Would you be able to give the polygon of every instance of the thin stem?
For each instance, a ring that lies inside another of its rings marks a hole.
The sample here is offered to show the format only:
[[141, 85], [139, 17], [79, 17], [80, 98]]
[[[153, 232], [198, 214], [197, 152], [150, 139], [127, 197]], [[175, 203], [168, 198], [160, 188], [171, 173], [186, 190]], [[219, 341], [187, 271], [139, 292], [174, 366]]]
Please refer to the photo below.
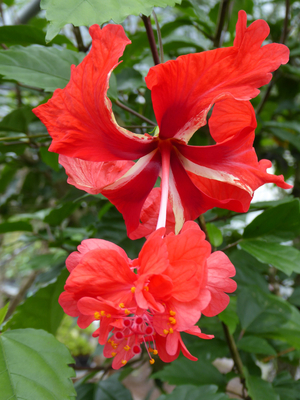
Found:
[[[16, 136], [4, 137], [0, 138], [0, 142], [5, 141], [10, 141], [24, 139], [32, 139], [47, 138], [51, 139], [51, 137], [49, 135], [45, 134], [43, 135], [34, 135], [20, 136]], [[23, 143], [22, 141], [21, 143]]]
[[154, 18], [157, 31], [158, 40], [160, 52], [160, 62], [163, 63], [164, 61], [164, 54], [163, 50], [162, 37], [160, 28], [156, 13], [155, 13], [153, 9], [153, 16]]
[[78, 50], [86, 53], [87, 49], [84, 45], [81, 33], [80, 28], [76, 26], [73, 26], [73, 30], [74, 34], [77, 44]]
[[266, 357], [264, 359], [260, 360], [265, 363], [270, 361], [271, 360], [286, 354], [295, 350], [295, 347], [291, 347], [289, 348], [284, 350], [280, 352], [275, 355], [270, 356]]
[[152, 27], [151, 21], [150, 17], [148, 17], [144, 15], [142, 15], [142, 19], [144, 23], [146, 29], [147, 35], [151, 50], [155, 66], [156, 64], [157, 66], [160, 62], [159, 56], [156, 45], [154, 34]]
[[228, 7], [229, 5], [230, 0], [222, 0], [220, 7], [219, 17], [218, 20], [218, 24], [215, 38], [214, 39], [214, 47], [220, 47], [221, 43], [221, 37], [224, 25]]
[[[240, 378], [241, 382], [243, 386], [243, 396], [245, 399], [245, 392], [246, 388], [245, 383], [245, 377], [243, 364], [238, 351], [233, 335], [230, 332], [228, 326], [224, 323], [222, 321], [222, 324], [226, 340], [233, 360]], [[248, 396], [247, 395], [247, 399], [251, 400], [252, 399]]]
[[236, 246], [243, 240], [241, 239], [240, 239], [235, 242], [228, 245], [222, 249], [220, 250], [223, 252], [228, 249]]
[[137, 112], [134, 110], [123, 104], [118, 100], [116, 100], [114, 101], [116, 105], [132, 114], [136, 116], [142, 120], [146, 122], [150, 125], [152, 126], [156, 126], [156, 123], [155, 123]]
[[167, 145], [161, 146], [162, 167], [161, 188], [161, 197], [159, 213], [156, 229], [167, 226], [166, 225], [167, 206], [168, 202], [169, 181], [170, 163], [170, 148], [168, 143], [165, 144]]
[[[279, 71], [275, 71], [273, 75], [272, 81], [270, 82], [268, 87], [264, 95], [256, 110], [256, 115], [259, 115], [264, 107], [268, 99], [275, 81], [275, 79]], [[288, 27], [290, 8], [290, 0], [286, 0], [285, 5], [286, 3], [285, 14], [284, 25], [282, 30], [280, 42], [284, 45], [288, 35]]]
[[206, 222], [204, 216], [201, 214], [198, 219], [201, 230], [204, 232], [206, 237], [206, 242], [207, 240], [210, 244], [210, 241], [208, 233], [206, 226]]

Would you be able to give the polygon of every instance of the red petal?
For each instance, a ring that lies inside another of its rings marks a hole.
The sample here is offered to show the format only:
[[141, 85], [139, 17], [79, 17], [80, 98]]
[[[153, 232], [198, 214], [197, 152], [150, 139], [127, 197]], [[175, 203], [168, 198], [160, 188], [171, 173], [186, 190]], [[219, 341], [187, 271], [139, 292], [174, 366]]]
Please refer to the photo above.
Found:
[[127, 229], [128, 236], [131, 238], [131, 232], [135, 231], [139, 226], [142, 207], [145, 201], [156, 181], [160, 170], [160, 153], [155, 151], [140, 159], [122, 178], [113, 184], [105, 188], [101, 193], [108, 198], [123, 215]]
[[260, 94], [258, 88], [269, 82], [272, 76], [270, 72], [274, 71], [282, 64], [287, 63], [289, 51], [286, 46], [279, 44], [269, 44], [260, 48], [269, 32], [268, 24], [260, 19], [246, 28], [246, 15], [245, 11], [240, 11], [239, 16], [235, 46], [227, 48], [186, 55], [151, 68], [146, 79], [147, 86], [152, 92], [153, 106], [160, 130], [160, 137], [165, 139], [173, 137], [187, 141], [197, 129], [205, 124], [207, 113], [213, 103], [220, 99], [231, 96], [239, 100], [248, 100]]
[[134, 165], [134, 161], [123, 161], [99, 162], [87, 161], [75, 158], [59, 155], [59, 162], [65, 169], [68, 178], [67, 182], [72, 185], [91, 194], [98, 194], [107, 186], [111, 184], [121, 177]]
[[211, 300], [208, 306], [201, 312], [205, 315], [210, 317], [214, 316], [218, 314], [226, 308], [229, 302], [229, 296], [223, 292], [231, 293], [236, 290], [237, 284], [230, 277], [234, 276], [236, 271], [234, 267], [227, 256], [223, 252], [217, 251], [210, 256], [207, 261], [208, 269], [208, 277], [207, 288], [211, 293]]
[[66, 265], [67, 269], [71, 272], [80, 262], [83, 256], [92, 250], [99, 249], [104, 249], [117, 251], [124, 259], [128, 264], [129, 260], [126, 253], [123, 249], [111, 242], [101, 239], [87, 239], [82, 241], [80, 245], [77, 247], [78, 251], [72, 252], [66, 260]]
[[165, 271], [169, 264], [167, 247], [162, 237], [154, 235], [150, 237], [143, 246], [141, 250], [138, 258], [139, 268], [138, 275], [147, 274], [161, 274]]
[[165, 337], [158, 335], [157, 336], [155, 339], [156, 346], [158, 351], [158, 355], [160, 359], [164, 362], [171, 362], [175, 360], [179, 356], [180, 350], [179, 345], [176, 354], [173, 355], [173, 356], [168, 353], [166, 349], [166, 341], [167, 341], [166, 337]]
[[122, 26], [109, 24], [102, 29], [97, 25], [93, 25], [89, 30], [93, 40], [91, 51], [77, 67], [71, 66], [71, 80], [63, 90], [57, 89], [49, 101], [33, 110], [45, 125], [53, 139], [50, 150], [67, 156], [79, 158], [91, 161], [110, 161], [119, 159], [128, 160], [133, 160], [143, 156], [155, 148], [156, 144], [151, 137], [137, 135], [118, 126], [113, 115], [111, 103], [106, 95], [111, 72], [118, 64], [118, 59], [123, 53], [125, 47], [130, 41], [126, 36]]
[[216, 142], [222, 142], [234, 136], [246, 127], [251, 127], [253, 131], [257, 127], [255, 112], [250, 102], [246, 101], [242, 102], [229, 98], [224, 101], [220, 101], [214, 106], [213, 111], [208, 123], [209, 125], [211, 135]]
[[[161, 188], [156, 187], [152, 189], [143, 206], [141, 211], [140, 220], [141, 222], [136, 230], [131, 233], [130, 238], [133, 239], [137, 239], [143, 237], [148, 237], [156, 229], [159, 211], [161, 194]], [[175, 219], [174, 215], [170, 201], [168, 200], [167, 210], [166, 227], [166, 234], [174, 232], [175, 226]]]

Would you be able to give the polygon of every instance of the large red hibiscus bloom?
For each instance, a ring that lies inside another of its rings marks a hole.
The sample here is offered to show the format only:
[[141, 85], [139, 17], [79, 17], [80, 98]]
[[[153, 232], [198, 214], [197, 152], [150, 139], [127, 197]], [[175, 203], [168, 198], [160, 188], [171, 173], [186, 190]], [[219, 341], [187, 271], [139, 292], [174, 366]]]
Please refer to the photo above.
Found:
[[[230, 299], [225, 292], [233, 292], [236, 288], [236, 284], [230, 277], [235, 276], [235, 269], [225, 254], [221, 252], [211, 253], [211, 249], [198, 225], [191, 221], [185, 223], [179, 235], [170, 234], [164, 237], [165, 228], [159, 229], [150, 235], [136, 260], [130, 260], [121, 248], [109, 242], [99, 239], [86, 239], [78, 248], [78, 252], [71, 253], [66, 262], [70, 275], [66, 282], [65, 291], [60, 295], [59, 302], [67, 314], [78, 317], [78, 325], [82, 328], [87, 327], [91, 322], [99, 320], [101, 324], [93, 335], [99, 337], [99, 343], [105, 344], [104, 353], [105, 357], [114, 357], [113, 368], [119, 368], [135, 355], [141, 352], [140, 344], [144, 343], [148, 351], [159, 355], [162, 360], [168, 362], [177, 358], [181, 350], [186, 357], [196, 360], [186, 349], [179, 332], [186, 332], [209, 340], [212, 336], [203, 334], [196, 325], [202, 313], [207, 316], [214, 316], [226, 308]], [[151, 355], [149, 361], [154, 362]]]
[[[247, 17], [245, 11], [240, 11], [233, 47], [186, 55], [151, 68], [146, 78], [146, 83], [152, 94], [153, 105], [159, 129], [157, 136], [135, 134], [119, 126], [115, 121], [110, 101], [106, 96], [111, 71], [118, 65], [118, 61], [129, 41], [120, 25], [107, 25], [102, 30], [96, 24], [89, 29], [94, 43], [90, 52], [78, 67], [72, 66], [71, 80], [64, 90], [58, 89], [47, 103], [36, 108], [34, 112], [46, 126], [53, 139], [50, 150], [61, 154], [60, 161], [66, 168], [70, 183], [90, 193], [102, 192], [117, 207], [124, 217], [129, 237], [135, 238], [147, 235], [157, 227], [165, 226], [167, 214], [169, 225], [175, 225], [175, 233], [179, 232], [185, 220], [192, 220], [213, 207], [227, 208], [237, 212], [247, 211], [254, 192], [258, 187], [268, 182], [272, 182], [283, 188], [289, 188], [281, 176], [273, 176], [265, 171], [272, 164], [266, 160], [258, 161], [253, 147], [254, 131], [256, 124], [255, 116], [249, 100], [259, 93], [258, 88], [270, 81], [272, 71], [288, 61], [288, 49], [282, 44], [270, 44], [260, 47], [270, 31], [266, 21], [257, 20], [247, 28]], [[210, 133], [216, 144], [204, 147], [194, 147], [187, 144], [194, 132], [205, 124], [207, 113], [214, 106], [210, 123]], [[152, 189], [160, 175], [162, 188]], [[111, 170], [105, 176], [101, 171]]]

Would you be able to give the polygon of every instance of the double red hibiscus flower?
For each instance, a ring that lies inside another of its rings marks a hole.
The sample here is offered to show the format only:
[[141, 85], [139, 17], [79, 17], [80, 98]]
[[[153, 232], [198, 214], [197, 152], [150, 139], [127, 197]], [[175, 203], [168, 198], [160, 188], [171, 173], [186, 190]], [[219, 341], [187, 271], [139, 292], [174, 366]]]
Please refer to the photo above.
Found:
[[[100, 328], [94, 333], [104, 345], [104, 356], [114, 357], [113, 367], [117, 369], [141, 351], [140, 345], [144, 342], [153, 362], [152, 354], [158, 354], [165, 362], [177, 358], [180, 348], [185, 356], [194, 359], [186, 349], [180, 336], [181, 331], [207, 338], [196, 325], [202, 313], [209, 316], [216, 315], [228, 305], [228, 297], [224, 292], [235, 291], [235, 283], [229, 279], [236, 271], [224, 253], [218, 252], [210, 255], [210, 246], [195, 223], [189, 222], [215, 206], [239, 212], [247, 211], [255, 190], [265, 183], [272, 182], [283, 188], [289, 188], [281, 176], [275, 176], [265, 172], [272, 164], [267, 160], [258, 161], [253, 146], [256, 119], [250, 100], [259, 93], [258, 88], [270, 81], [272, 71], [288, 61], [288, 49], [282, 44], [268, 44], [261, 47], [269, 32], [268, 24], [260, 19], [247, 27], [247, 17], [245, 11], [240, 11], [233, 47], [186, 55], [151, 68], [146, 78], [146, 83], [152, 94], [153, 106], [158, 125], [158, 134], [137, 135], [119, 126], [114, 118], [111, 103], [107, 96], [109, 77], [129, 41], [120, 25], [107, 25], [101, 30], [98, 25], [91, 26], [92, 48], [80, 65], [72, 67], [71, 79], [65, 89], [58, 89], [47, 103], [36, 108], [34, 112], [46, 126], [53, 140], [49, 149], [60, 154], [59, 162], [66, 168], [69, 183], [92, 194], [103, 193], [123, 214], [129, 237], [133, 239], [150, 235], [137, 260], [130, 261], [122, 249], [111, 243], [95, 239], [86, 240], [67, 260], [67, 266], [71, 272], [60, 300], [65, 312], [78, 318], [78, 326], [85, 327], [95, 320], [100, 320]], [[214, 105], [209, 123], [210, 133], [216, 144], [203, 147], [189, 146], [188, 141], [197, 130], [206, 124], [206, 117]], [[160, 187], [154, 187], [160, 177]]]

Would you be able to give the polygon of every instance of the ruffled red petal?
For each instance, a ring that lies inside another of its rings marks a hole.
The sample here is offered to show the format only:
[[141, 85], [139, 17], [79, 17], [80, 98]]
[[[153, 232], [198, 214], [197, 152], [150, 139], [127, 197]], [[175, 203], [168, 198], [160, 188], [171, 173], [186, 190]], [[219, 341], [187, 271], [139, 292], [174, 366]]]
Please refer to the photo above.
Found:
[[239, 100], [248, 100], [260, 94], [258, 88], [268, 83], [272, 77], [271, 72], [277, 69], [282, 64], [288, 63], [289, 49], [282, 44], [270, 44], [260, 47], [270, 31], [267, 24], [264, 20], [259, 20], [246, 27], [247, 20], [245, 11], [240, 11], [237, 26], [237, 32], [235, 42], [233, 47], [226, 48], [186, 55], [151, 68], [146, 78], [147, 87], [152, 91], [153, 106], [160, 130], [159, 136], [163, 139], [172, 138], [182, 139], [187, 142], [194, 132], [206, 123], [206, 115], [212, 104], [217, 101], [231, 96]]
[[131, 42], [126, 36], [122, 26], [109, 24], [102, 29], [97, 25], [93, 25], [89, 30], [93, 40], [91, 51], [77, 67], [72, 66], [70, 81], [64, 89], [57, 89], [52, 97], [48, 102], [32, 110], [46, 126], [53, 140], [49, 150], [61, 154], [86, 160], [94, 161], [134, 160], [148, 153], [156, 147], [155, 138], [137, 135], [117, 125], [113, 114], [111, 103], [106, 95], [108, 88], [110, 73], [118, 64], [119, 57], [123, 54], [125, 46]]

